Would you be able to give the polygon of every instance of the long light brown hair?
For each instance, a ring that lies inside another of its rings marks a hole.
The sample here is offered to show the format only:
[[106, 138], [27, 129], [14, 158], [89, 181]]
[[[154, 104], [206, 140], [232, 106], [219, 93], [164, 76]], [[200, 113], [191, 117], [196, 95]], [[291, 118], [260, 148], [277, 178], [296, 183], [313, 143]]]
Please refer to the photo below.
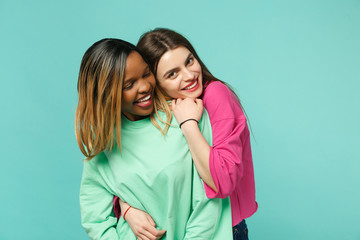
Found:
[[156, 73], [158, 65], [161, 58], [167, 51], [172, 50], [180, 46], [184, 46], [192, 53], [199, 63], [201, 67], [202, 71], [203, 79], [203, 84], [204, 88], [212, 81], [222, 81], [213, 76], [206, 66], [199, 57], [191, 43], [182, 35], [172, 30], [164, 28], [157, 28], [143, 34], [138, 41], [137, 46], [139, 50], [147, 60], [150, 68], [154, 73], [156, 77]]
[[[239, 98], [232, 88], [229, 84], [215, 77], [209, 70], [200, 58], [192, 45], [189, 40], [182, 35], [170, 29], [162, 28], [156, 28], [144, 33], [140, 38], [137, 44], [137, 47], [141, 52], [147, 61], [151, 70], [152, 70], [156, 77], [156, 75], [158, 64], [161, 58], [167, 51], [172, 50], [178, 47], [182, 46], [187, 48], [194, 56], [199, 63], [201, 67], [202, 71], [203, 81], [204, 90], [200, 98], [202, 98], [205, 90], [209, 83], [213, 81], [218, 81], [226, 85], [232, 92], [236, 97], [239, 102], [242, 109], [247, 119], [249, 119], [243, 107]], [[160, 91], [169, 99], [171, 98], [160, 87]], [[250, 129], [251, 133], [252, 131], [251, 127], [249, 122]]]
[[[186, 47], [194, 56], [199, 63], [201, 67], [202, 71], [204, 91], [208, 84], [213, 81], [217, 81], [221, 82], [227, 86], [234, 94], [238, 99], [240, 103], [240, 101], [236, 94], [228, 84], [215, 77], [209, 70], [200, 58], [191, 43], [182, 35], [172, 30], [164, 28], [157, 28], [143, 34], [140, 38], [138, 42], [137, 47], [142, 53], [145, 58], [146, 58], [150, 68], [154, 73], [156, 77], [156, 73], [158, 65], [161, 58], [167, 51], [172, 50], [180, 46]], [[165, 95], [167, 93], [163, 92]]]
[[[94, 43], [85, 53], [81, 62], [78, 81], [78, 90], [79, 98], [75, 116], [75, 133], [77, 141], [81, 151], [88, 160], [107, 149], [112, 149], [116, 143], [121, 151], [121, 104], [123, 83], [125, 75], [126, 62], [127, 58], [131, 52], [135, 51], [142, 55], [133, 44], [119, 39], [113, 39], [107, 38]], [[161, 110], [165, 111], [167, 117], [171, 116], [171, 111], [162, 94], [156, 87], [154, 97], [154, 111]], [[168, 128], [168, 124], [162, 130], [152, 115], [152, 122], [165, 134]], [[114, 137], [116, 131], [116, 141]]]

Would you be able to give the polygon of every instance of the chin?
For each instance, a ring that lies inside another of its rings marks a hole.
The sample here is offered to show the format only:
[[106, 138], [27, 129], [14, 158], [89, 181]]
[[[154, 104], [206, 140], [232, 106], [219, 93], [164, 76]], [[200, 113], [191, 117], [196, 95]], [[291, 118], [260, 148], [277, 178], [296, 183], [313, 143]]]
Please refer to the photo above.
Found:
[[202, 89], [200, 90], [199, 88], [199, 90], [193, 93], [191, 97], [192, 98], [199, 98], [200, 97], [202, 93]]

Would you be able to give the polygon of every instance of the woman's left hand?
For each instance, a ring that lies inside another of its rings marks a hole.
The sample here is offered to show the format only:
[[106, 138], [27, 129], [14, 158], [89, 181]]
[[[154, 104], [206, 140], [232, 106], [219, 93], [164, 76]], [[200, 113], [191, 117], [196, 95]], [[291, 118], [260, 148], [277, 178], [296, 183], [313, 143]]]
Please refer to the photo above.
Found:
[[198, 121], [200, 120], [202, 115], [203, 109], [203, 103], [201, 99], [194, 99], [196, 100], [189, 98], [182, 99], [178, 98], [180, 99], [173, 100], [171, 105], [173, 113], [176, 119], [179, 124], [184, 121], [188, 119], [195, 119]]

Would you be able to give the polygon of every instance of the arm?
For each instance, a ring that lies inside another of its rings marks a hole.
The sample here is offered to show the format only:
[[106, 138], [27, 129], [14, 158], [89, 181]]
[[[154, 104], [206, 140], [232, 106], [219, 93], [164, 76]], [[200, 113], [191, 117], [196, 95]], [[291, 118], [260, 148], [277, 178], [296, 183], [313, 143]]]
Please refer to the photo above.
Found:
[[[204, 189], [204, 184], [199, 175], [194, 164], [193, 163], [192, 182], [192, 210], [186, 226], [186, 234], [184, 239], [211, 239], [216, 240], [233, 239], [232, 232], [232, 224], [230, 200], [229, 198], [221, 199], [218, 198], [212, 199], [207, 198]], [[212, 143], [212, 133], [208, 115], [205, 110], [202, 115], [202, 118], [198, 126], [205, 140], [211, 145]]]
[[[212, 239], [217, 231], [219, 231], [218, 226], [222, 212], [222, 199], [210, 199], [206, 197], [203, 184], [194, 165], [193, 170], [193, 177], [192, 196], [193, 194], [192, 203], [192, 211], [189, 217], [186, 227], [186, 231], [185, 235], [184, 240], [196, 239], [199, 240]], [[231, 214], [229, 214], [227, 218], [231, 221]], [[220, 239], [231, 239], [224, 236]], [[229, 224], [228, 229], [231, 230], [231, 224]]]
[[213, 134], [213, 146], [210, 151], [209, 163], [211, 174], [218, 191], [214, 192], [209, 186], [205, 185], [206, 195], [211, 198], [224, 198], [232, 194], [242, 178], [244, 173], [244, 164], [252, 163], [250, 140], [250, 135], [246, 118], [243, 112], [241, 104], [235, 94], [225, 85], [219, 82], [215, 82], [210, 84], [205, 92], [203, 100], [210, 117]]
[[[210, 199], [205, 195], [204, 184], [201, 180], [194, 163], [193, 168], [192, 205], [192, 209], [187, 225], [185, 239], [210, 239], [217, 240], [232, 239], [232, 224], [230, 200], [229, 198], [221, 199], [218, 198]], [[204, 111], [203, 116], [199, 124], [202, 134], [207, 141], [212, 145], [212, 134], [208, 116], [206, 111]]]
[[158, 230], [155, 228], [156, 224], [152, 218], [149, 214], [139, 209], [132, 207], [128, 209], [130, 206], [128, 203], [124, 202], [119, 198], [115, 196], [114, 201], [114, 209], [119, 208], [120, 212], [114, 213], [120, 217], [122, 211], [124, 214], [126, 210], [128, 210], [124, 219], [129, 225], [131, 229], [135, 235], [139, 240], [148, 240], [146, 239], [154, 240], [159, 239], [165, 234], [166, 230]]
[[[194, 162], [200, 175], [203, 179], [205, 183], [205, 190], [208, 197], [213, 198], [224, 198], [228, 196], [232, 193], [243, 174], [243, 156], [251, 158], [249, 131], [247, 126], [246, 119], [242, 111], [241, 106], [235, 95], [222, 83], [218, 82], [209, 85], [204, 95], [203, 101], [210, 117], [213, 134], [213, 146], [209, 148], [209, 155], [203, 155], [199, 158], [194, 158]], [[185, 136], [188, 141], [190, 149], [198, 149], [198, 152], [202, 151], [199, 147], [204, 148], [198, 136], [198, 130], [196, 124], [186, 123], [183, 130]], [[175, 117], [184, 115], [190, 111], [190, 105], [177, 106]], [[206, 165], [207, 161], [208, 167]]]
[[[84, 165], [82, 179], [80, 187], [80, 201], [81, 219], [82, 225], [91, 239], [108, 239], [110, 240], [119, 239], [116, 230], [117, 220], [115, 216], [113, 215], [112, 206], [113, 195], [107, 191], [105, 183], [102, 178], [92, 159], [92, 160], [84, 162]], [[100, 154], [95, 158], [105, 158], [105, 154]]]
[[[243, 119], [233, 119], [223, 120], [213, 123], [212, 126], [214, 130], [213, 132], [214, 146], [211, 148], [209, 161], [211, 174], [213, 176], [214, 182], [218, 190], [218, 192], [213, 191], [209, 186], [205, 185], [205, 190], [208, 197], [213, 198], [224, 198], [232, 194], [243, 175], [243, 154], [251, 156], [250, 147], [250, 137], [245, 118]], [[244, 145], [248, 145], [248, 147], [244, 149]]]
[[[217, 189], [211, 175], [209, 166], [210, 146], [203, 136], [196, 122], [194, 121], [187, 121], [180, 127], [185, 137], [187, 142], [195, 165], [197, 170], [205, 183], [215, 192], [217, 192]], [[200, 120], [203, 108], [202, 100], [198, 99], [194, 100], [188, 98], [183, 100], [179, 99], [172, 101], [172, 110], [176, 119], [179, 124], [188, 119], [194, 118], [192, 119]]]

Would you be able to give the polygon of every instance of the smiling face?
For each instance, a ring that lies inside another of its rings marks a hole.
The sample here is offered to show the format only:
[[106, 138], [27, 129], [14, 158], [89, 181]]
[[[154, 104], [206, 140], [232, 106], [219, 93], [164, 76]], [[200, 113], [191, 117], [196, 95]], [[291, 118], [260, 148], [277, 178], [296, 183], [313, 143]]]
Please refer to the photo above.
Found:
[[155, 78], [149, 68], [147, 64], [139, 53], [133, 50], [129, 55], [126, 61], [126, 65], [125, 74], [122, 93], [122, 102], [121, 104], [122, 112], [129, 120], [134, 121], [139, 120], [148, 116], [152, 113], [154, 106], [153, 102], [155, 85]]
[[159, 86], [165, 91], [167, 95], [173, 98], [186, 98], [186, 97], [195, 99], [201, 95], [203, 90], [202, 77], [202, 70], [200, 64], [190, 51], [185, 47], [181, 46], [174, 49], [168, 51], [163, 54], [158, 62], [156, 75], [158, 80]]

